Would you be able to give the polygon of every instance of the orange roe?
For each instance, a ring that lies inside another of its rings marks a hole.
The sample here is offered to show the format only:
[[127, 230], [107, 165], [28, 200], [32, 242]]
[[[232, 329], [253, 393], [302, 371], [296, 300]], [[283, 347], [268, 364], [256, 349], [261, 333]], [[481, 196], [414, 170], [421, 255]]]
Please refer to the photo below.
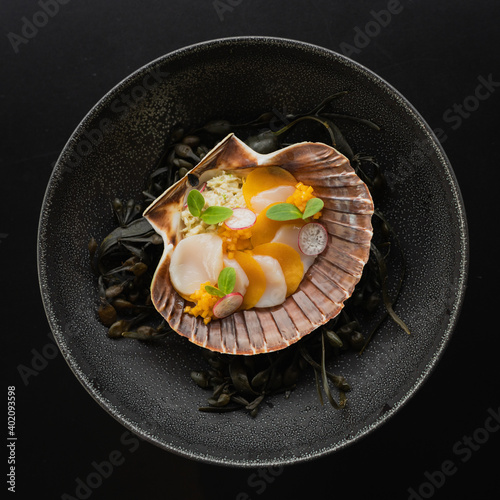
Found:
[[222, 225], [217, 232], [222, 239], [223, 243], [223, 252], [228, 255], [229, 260], [234, 258], [234, 252], [238, 250], [243, 251], [252, 248], [251, 241], [250, 241], [252, 234], [251, 228], [236, 230], [231, 229], [224, 225]]
[[[292, 195], [287, 198], [286, 202], [294, 205], [302, 212], [304, 212], [307, 203], [310, 199], [315, 198], [312, 187], [305, 185], [301, 182], [300, 182], [295, 186], [296, 190]], [[313, 219], [318, 219], [321, 215], [321, 211], [313, 215]]]
[[193, 307], [189, 306], [184, 307], [184, 311], [196, 317], [201, 316], [205, 324], [207, 324], [213, 319], [213, 307], [219, 299], [219, 297], [212, 295], [205, 290], [205, 285], [210, 285], [212, 284], [208, 281], [202, 284], [201, 284], [199, 289], [189, 296], [189, 300], [197, 304]]

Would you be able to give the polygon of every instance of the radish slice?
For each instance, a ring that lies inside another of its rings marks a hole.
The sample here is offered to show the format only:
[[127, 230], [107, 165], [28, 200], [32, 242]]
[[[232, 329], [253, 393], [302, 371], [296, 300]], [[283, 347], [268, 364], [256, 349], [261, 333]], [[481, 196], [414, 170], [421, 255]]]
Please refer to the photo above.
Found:
[[257, 216], [252, 210], [245, 208], [235, 208], [231, 217], [225, 221], [225, 225], [229, 228], [233, 230], [239, 230], [246, 229], [254, 225], [256, 221]]
[[298, 244], [301, 252], [307, 255], [317, 255], [324, 251], [327, 245], [328, 239], [328, 234], [326, 229], [322, 224], [310, 222], [304, 225], [301, 229], [298, 236]]
[[241, 305], [243, 301], [243, 296], [239, 293], [231, 293], [226, 295], [217, 301], [213, 307], [213, 312], [215, 317], [220, 319], [228, 316], [236, 311]]
[[[206, 187], [206, 182], [200, 187], [199, 191], [200, 193], [204, 191]], [[187, 202], [186, 204], [185, 202], [183, 209], [186, 209], [188, 206]]]

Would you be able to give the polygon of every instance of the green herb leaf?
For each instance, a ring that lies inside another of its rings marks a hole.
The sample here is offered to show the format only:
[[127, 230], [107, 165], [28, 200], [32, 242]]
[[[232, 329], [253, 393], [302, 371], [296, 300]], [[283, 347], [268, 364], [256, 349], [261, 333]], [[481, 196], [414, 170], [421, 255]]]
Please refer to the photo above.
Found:
[[302, 218], [302, 213], [295, 205], [288, 203], [281, 203], [272, 206], [267, 210], [266, 215], [269, 219], [279, 221], [284, 221], [298, 219]]
[[200, 217], [202, 210], [205, 204], [205, 200], [202, 194], [198, 190], [194, 189], [189, 192], [187, 199], [188, 208], [191, 214], [195, 217]]
[[218, 280], [218, 286], [219, 290], [223, 292], [226, 295], [232, 292], [234, 289], [236, 281], [236, 270], [232, 267], [225, 267], [219, 275]]
[[223, 297], [227, 294], [224, 293], [220, 290], [219, 289], [209, 285], [207, 285], [206, 284], [205, 289], [209, 294], [219, 297]]
[[227, 219], [233, 215], [232, 209], [225, 207], [211, 206], [206, 209], [201, 216], [201, 219], [206, 223], [210, 225], [215, 224], [222, 222]]
[[307, 201], [305, 209], [303, 215], [302, 214], [303, 219], [305, 219], [312, 216], [321, 210], [323, 209], [324, 203], [320, 198], [311, 198], [311, 199]]

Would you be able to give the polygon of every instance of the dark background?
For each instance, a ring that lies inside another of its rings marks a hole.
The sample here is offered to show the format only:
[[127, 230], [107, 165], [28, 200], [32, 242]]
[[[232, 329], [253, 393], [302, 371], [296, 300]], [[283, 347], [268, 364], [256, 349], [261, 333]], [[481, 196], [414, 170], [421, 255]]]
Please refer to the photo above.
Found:
[[[491, 412], [499, 413], [498, 288], [498, 123], [500, 108], [500, 3], [495, 0], [476, 2], [463, 0], [283, 1], [246, 0], [196, 1], [67, 0], [37, 33], [19, 42], [25, 20], [31, 21], [42, 9], [38, 1], [2, 0], [0, 8], [1, 46], [1, 173], [0, 260], [4, 387], [16, 386], [17, 417], [16, 490], [17, 498], [163, 499], [280, 499], [297, 498], [304, 487], [308, 498], [410, 498], [412, 488], [424, 498], [499, 499], [500, 485], [498, 462], [500, 431], [482, 431]], [[43, 195], [55, 160], [69, 136], [90, 108], [121, 79], [151, 60], [186, 45], [215, 38], [241, 35], [270, 35], [307, 41], [348, 55], [380, 75], [405, 95], [432, 127], [442, 129], [443, 145], [458, 178], [468, 215], [471, 247], [468, 287], [459, 323], [445, 354], [423, 388], [389, 422], [359, 442], [338, 453], [300, 465], [261, 471], [208, 465], [181, 458], [136, 439], [92, 400], [53, 347], [37, 284], [36, 232]], [[77, 486], [94, 471], [94, 464], [110, 459], [110, 455], [120, 463], [101, 485], [87, 491]], [[381, 32], [362, 43], [356, 37], [373, 18], [373, 13], [402, 5]], [[472, 97], [483, 78], [492, 82], [480, 101]], [[444, 478], [434, 472], [450, 466], [455, 473]], [[424, 485], [430, 474], [440, 486]], [[22, 379], [23, 366], [34, 370]]]

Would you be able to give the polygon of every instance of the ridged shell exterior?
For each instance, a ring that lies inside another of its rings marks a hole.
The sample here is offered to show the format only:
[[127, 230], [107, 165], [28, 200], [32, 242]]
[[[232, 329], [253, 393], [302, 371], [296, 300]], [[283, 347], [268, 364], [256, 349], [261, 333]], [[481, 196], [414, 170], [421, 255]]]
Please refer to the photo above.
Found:
[[[296, 144], [266, 155], [257, 153], [231, 134], [220, 143], [186, 176], [166, 191], [145, 211], [144, 215], [163, 238], [165, 249], [152, 281], [151, 292], [154, 305], [174, 330], [196, 344], [218, 352], [249, 355], [280, 350], [292, 344], [337, 315], [343, 307], [344, 301], [350, 297], [368, 259], [372, 232], [371, 218], [374, 208], [368, 188], [355, 173], [347, 158], [331, 147], [324, 144], [307, 142]], [[174, 289], [169, 278], [169, 264], [173, 249], [180, 239], [180, 213], [185, 202], [186, 194], [194, 185], [212, 177], [222, 170], [245, 174], [261, 166], [279, 166], [291, 172], [297, 180], [313, 187], [315, 194], [325, 202], [320, 221], [326, 228], [329, 235], [328, 248], [318, 257], [305, 275], [296, 292], [290, 296], [279, 306], [241, 311], [221, 320], [213, 320], [206, 326], [202, 320], [184, 312], [186, 302]]]

